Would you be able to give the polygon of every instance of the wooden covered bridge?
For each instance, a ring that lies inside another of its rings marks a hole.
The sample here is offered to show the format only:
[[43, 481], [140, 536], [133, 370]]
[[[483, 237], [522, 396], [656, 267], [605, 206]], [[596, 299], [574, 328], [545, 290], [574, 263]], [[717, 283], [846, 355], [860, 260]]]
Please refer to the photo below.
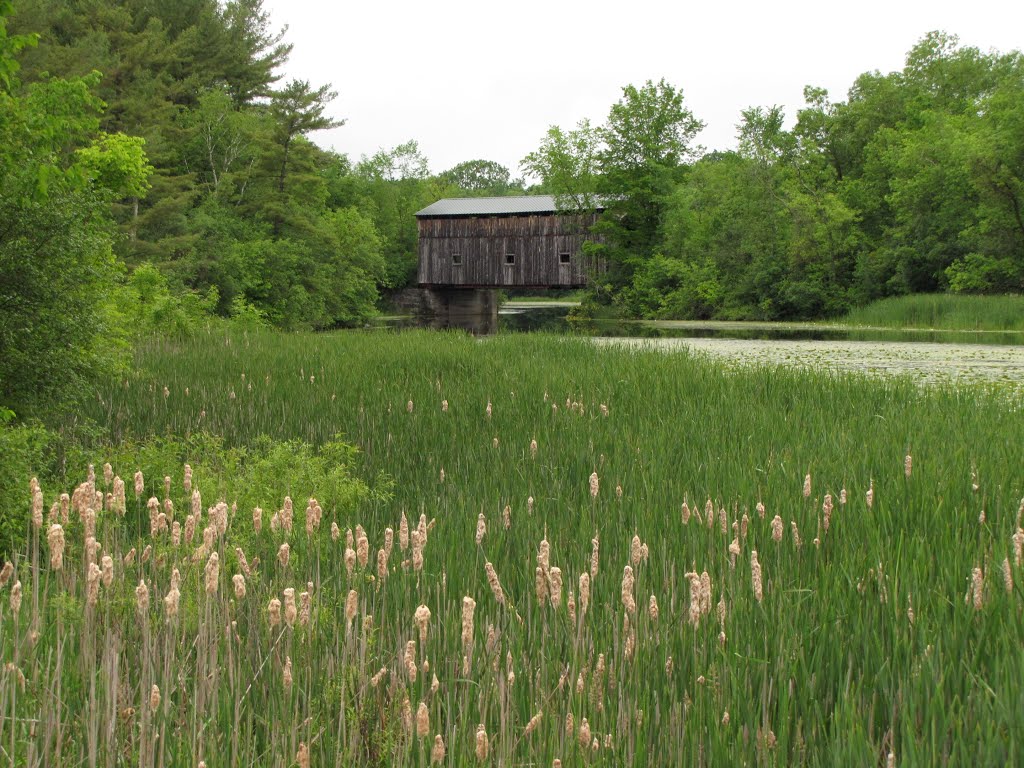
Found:
[[600, 209], [586, 213], [560, 213], [554, 195], [441, 199], [416, 213], [418, 228], [418, 279], [428, 311], [438, 314], [484, 314], [497, 312], [496, 290], [502, 288], [530, 288], [559, 289], [583, 287], [600, 265], [582, 252], [583, 243], [594, 237], [588, 233], [600, 214]]

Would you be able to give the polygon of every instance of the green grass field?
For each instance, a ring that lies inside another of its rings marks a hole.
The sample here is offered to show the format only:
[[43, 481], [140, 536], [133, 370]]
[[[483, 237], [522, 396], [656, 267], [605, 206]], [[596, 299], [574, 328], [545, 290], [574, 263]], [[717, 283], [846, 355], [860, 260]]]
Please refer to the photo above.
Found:
[[907, 296], [888, 298], [851, 311], [841, 322], [852, 325], [876, 327], [934, 329], [968, 331], [1024, 331], [1024, 296], [1015, 295], [981, 296], [942, 294], [914, 294]]
[[[1023, 424], [1020, 400], [988, 393], [766, 368], [734, 371], [692, 356], [596, 347], [586, 340], [529, 335], [474, 339], [461, 334], [357, 332], [325, 335], [211, 334], [186, 342], [155, 342], [139, 351], [134, 374], [96, 394], [88, 415], [108, 426], [116, 445], [92, 448], [95, 467], [108, 460], [129, 485], [127, 515], [100, 512], [96, 537], [113, 557], [115, 578], [90, 607], [85, 523], [70, 513], [64, 571], [52, 570], [45, 522], [16, 566], [26, 599], [17, 616], [2, 602], [0, 653], [11, 666], [0, 680], [0, 746], [15, 764], [188, 765], [429, 765], [439, 736], [447, 765], [887, 765], [1009, 765], [1024, 761], [1024, 570], [1020, 564]], [[205, 508], [238, 502], [225, 530], [202, 535], [212, 516], [204, 511], [189, 544], [152, 532], [146, 497], [165, 505], [162, 475], [169, 475], [175, 522], [191, 510], [181, 471], [188, 460]], [[273, 623], [267, 606], [288, 588], [309, 594], [310, 618]], [[173, 567], [181, 570], [180, 613], [169, 619], [165, 604]], [[287, 492], [295, 503], [294, 529], [270, 528]], [[324, 517], [307, 535], [304, 510], [315, 495]], [[136, 502], [129, 478], [142, 467], [148, 488]], [[135, 592], [144, 579], [152, 602], [139, 616]], [[68, 487], [43, 489], [46, 509]], [[232, 592], [235, 573], [245, 576], [245, 598]], [[402, 519], [418, 534], [403, 548]], [[476, 603], [468, 626], [463, 611], [466, 596]], [[209, 592], [210, 553], [220, 556]], [[251, 512], [263, 507], [259, 532]]]

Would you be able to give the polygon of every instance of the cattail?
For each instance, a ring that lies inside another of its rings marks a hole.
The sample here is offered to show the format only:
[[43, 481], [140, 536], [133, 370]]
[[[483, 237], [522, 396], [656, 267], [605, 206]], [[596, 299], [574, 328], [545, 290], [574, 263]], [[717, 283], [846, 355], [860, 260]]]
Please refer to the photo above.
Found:
[[290, 691], [293, 683], [292, 664], [290, 656], [286, 656], [286, 660], [283, 668], [282, 681], [284, 687], [286, 691]]
[[108, 588], [111, 586], [114, 577], [113, 564], [113, 558], [109, 555], [103, 555], [101, 562], [101, 578], [104, 586]]
[[772, 538], [776, 542], [782, 542], [784, 524], [780, 516], [776, 515], [771, 522]]
[[528, 722], [524, 730], [523, 737], [528, 736], [538, 727], [542, 719], [543, 715], [543, 711], [538, 711]]
[[489, 743], [484, 724], [479, 724], [476, 731], [475, 748], [475, 753], [478, 760], [482, 762], [487, 759], [489, 751]]
[[633, 596], [634, 578], [632, 567], [627, 565], [624, 569], [621, 587], [621, 598], [626, 611], [631, 614], [635, 613], [636, 609], [636, 604]]
[[417, 666], [415, 662], [416, 656], [416, 652], [415, 641], [409, 640], [406, 644], [404, 654], [404, 664], [406, 668], [407, 675], [410, 683], [415, 683], [418, 673]]
[[290, 555], [290, 545], [286, 542], [280, 546], [278, 553], [278, 560], [282, 568], [287, 567]]
[[412, 557], [412, 563], [414, 571], [418, 571], [422, 570], [423, 564], [423, 551], [426, 540], [425, 533], [421, 533], [419, 529], [412, 531], [411, 535]]
[[0, 589], [4, 588], [10, 580], [14, 572], [14, 567], [12, 561], [6, 561], [0, 573]]
[[37, 486], [32, 493], [31, 516], [32, 525], [36, 529], [41, 529], [43, 522], [43, 511], [44, 501], [42, 492]]
[[268, 606], [268, 616], [269, 624], [271, 628], [277, 627], [281, 622], [281, 601], [275, 597], [270, 599]]
[[577, 730], [577, 738], [581, 748], [586, 749], [590, 746], [592, 734], [590, 726], [586, 717], [584, 717], [581, 722]]
[[548, 576], [549, 580], [549, 594], [551, 603], [554, 608], [558, 608], [561, 604], [562, 586], [563, 586], [561, 569], [557, 567], [552, 567], [549, 572]]
[[358, 593], [355, 589], [351, 589], [348, 593], [346, 601], [345, 613], [347, 622], [348, 621], [350, 625], [356, 615], [358, 606]]
[[641, 541], [638, 535], [635, 534], [631, 541], [630, 554], [630, 559], [633, 566], [639, 565], [641, 558]]
[[797, 523], [794, 519], [791, 523], [791, 528], [793, 540], [795, 547], [799, 548], [802, 546], [802, 542], [799, 531]]
[[294, 510], [292, 500], [290, 496], [286, 496], [283, 505], [282, 509], [278, 511], [279, 525], [287, 532], [291, 532], [293, 525], [293, 518]]
[[101, 573], [101, 569], [97, 566], [95, 562], [90, 562], [88, 568], [86, 590], [86, 601], [87, 605], [96, 605], [98, 598], [99, 588]]
[[448, 402], [445, 398], [445, 400], [442, 400], [441, 409], [444, 413], [448, 412], [449, 406]]
[[709, 497], [706, 502], [704, 512], [705, 516], [704, 521], [708, 529], [712, 529], [714, 522], [714, 505], [711, 499]]
[[134, 490], [136, 498], [138, 498], [144, 493], [144, 481], [143, 474], [140, 470], [135, 472], [134, 477]]
[[172, 579], [172, 586], [164, 598], [165, 613], [168, 621], [174, 619], [178, 613], [181, 594], [179, 589], [174, 585]]
[[1012, 575], [1010, 562], [1008, 558], [1004, 558], [1002, 565], [1002, 570], [1005, 588], [1008, 594], [1012, 594], [1014, 585]]
[[545, 534], [545, 538], [541, 540], [538, 550], [537, 559], [538, 565], [546, 574], [550, 566], [550, 545], [546, 538], [546, 532]]
[[149, 591], [144, 581], [140, 580], [139, 584], [135, 591], [137, 612], [141, 618], [146, 618], [148, 614], [149, 604]]
[[531, 458], [535, 459], [537, 455], [538, 445], [536, 439], [532, 439], [529, 447]]
[[895, 757], [894, 753], [890, 751], [887, 756], [886, 763], [886, 768], [895, 768]]
[[547, 600], [548, 596], [548, 588], [547, 579], [544, 570], [540, 565], [535, 568], [535, 591], [537, 599], [539, 605], [543, 606]]
[[812, 492], [811, 475], [808, 473], [805, 477], [803, 485], [803, 494], [804, 498], [809, 498]]
[[473, 641], [474, 621], [474, 615], [476, 604], [475, 600], [468, 596], [464, 596], [462, 603], [462, 631], [461, 638], [464, 649], [470, 647]]
[[684, 500], [681, 507], [681, 517], [683, 525], [688, 525], [689, 521], [691, 517], [691, 511], [688, 503]]
[[912, 604], [911, 595], [908, 591], [907, 598], [907, 616], [909, 624], [913, 627], [915, 616]]
[[507, 530], [511, 528], [511, 509], [510, 505], [505, 505], [503, 512], [503, 524], [505, 529]]
[[369, 543], [367, 535], [361, 525], [356, 525], [356, 554], [359, 565], [363, 568], [367, 567], [369, 552]]
[[599, 479], [597, 474], [595, 470], [591, 475], [589, 479], [589, 484], [590, 494], [593, 499], [597, 498], [599, 491]]
[[485, 411], [485, 415], [487, 419], [490, 419], [493, 411], [492, 404], [489, 400], [486, 406]]
[[211, 553], [205, 568], [205, 589], [208, 594], [213, 594], [218, 591], [219, 575], [219, 554], [215, 551]]
[[[575, 731], [575, 720], [572, 712], [571, 711], [567, 713], [565, 720], [565, 725], [566, 737], [570, 739], [574, 737]], [[581, 695], [583, 691], [582, 676], [582, 672], [577, 682], [577, 693]]]
[[570, 587], [568, 594], [567, 601], [567, 610], [570, 621], [573, 625], [577, 622], [576, 603], [574, 592]]
[[295, 760], [299, 768], [310, 768], [310, 753], [308, 747], [304, 742], [300, 742]]
[[429, 732], [429, 713], [426, 703], [421, 701], [417, 710], [416, 717], [416, 733], [419, 738], [425, 738]]
[[244, 576], [241, 573], [233, 575], [232, 580], [236, 599], [240, 600], [244, 598], [246, 594], [246, 588]]
[[489, 561], [485, 563], [485, 570], [488, 582], [494, 596], [498, 603], [502, 605], [506, 604], [506, 598], [493, 566]]
[[579, 578], [580, 612], [584, 615], [588, 612], [590, 601], [590, 586], [591, 576], [586, 572], [582, 572]]
[[912, 457], [909, 453], [905, 456], [904, 463], [904, 471], [905, 477], [909, 479], [912, 473]]
[[972, 571], [969, 593], [975, 610], [981, 610], [983, 604], [984, 584], [984, 575], [981, 567], [975, 567]]
[[387, 673], [387, 667], [381, 667], [379, 671], [372, 676], [370, 680], [371, 687], [376, 688], [380, 682]]
[[831, 494], [826, 494], [823, 503], [823, 528], [826, 535], [830, 526], [830, 521], [833, 509], [833, 503]]
[[392, 528], [386, 527], [384, 533], [384, 544], [385, 560], [389, 559], [393, 549], [394, 539], [394, 532]]
[[60, 524], [55, 522], [46, 533], [46, 540], [50, 547], [50, 567], [54, 570], [61, 570], [63, 567], [63, 550], [65, 550], [65, 536], [63, 536], [63, 529]]
[[431, 764], [439, 764], [444, 762], [446, 752], [444, 743], [441, 734], [435, 735], [433, 746], [431, 752]]
[[407, 413], [413, 413], [414, 409], [414, 403], [411, 399], [407, 401], [406, 407]]
[[599, 569], [599, 539], [596, 532], [595, 535], [592, 539], [592, 550], [590, 560], [590, 566], [589, 571], [591, 579], [595, 579]]
[[409, 546], [410, 540], [409, 525], [404, 510], [401, 515], [399, 530], [399, 542], [400, 550], [405, 551]]
[[445, 476], [445, 471], [443, 467], [441, 467], [439, 473], [439, 482], [444, 484], [446, 475]]
[[871, 480], [869, 485], [869, 489], [867, 490], [865, 495], [867, 507], [871, 509], [873, 505], [874, 496], [873, 485], [873, 480]]
[[418, 629], [419, 634], [419, 638], [421, 645], [426, 643], [431, 613], [429, 609], [426, 605], [420, 605], [416, 610], [414, 616], [415, 623]]
[[136, 548], [132, 547], [126, 555], [124, 556], [123, 561], [124, 566], [127, 567], [133, 563], [136, 556]]
[[346, 568], [346, 572], [351, 575], [356, 565], [356, 551], [350, 547], [346, 547], [344, 554], [344, 561]]
[[649, 599], [648, 610], [649, 616], [651, 620], [657, 622], [659, 615], [659, 608], [655, 594], [651, 594]]
[[528, 496], [527, 502], [528, 514], [532, 515], [534, 508], [534, 499], [532, 496]]
[[766, 510], [764, 504], [759, 500], [755, 509], [760, 519], [764, 519]]
[[256, 533], [260, 533], [262, 528], [262, 520], [263, 510], [258, 506], [253, 508], [252, 513], [253, 528]]
[[721, 724], [724, 726], [728, 726], [730, 721], [730, 716], [728, 710], [725, 710], [722, 717]]
[[752, 550], [750, 560], [751, 564], [753, 592], [756, 600], [760, 603], [763, 598], [762, 573], [760, 563], [759, 563], [757, 550]]
[[151, 688], [149, 700], [149, 707], [151, 712], [154, 714], [159, 707], [161, 699], [159, 687], [154, 683]]
[[1024, 529], [1018, 527], [1018, 528], [1012, 537], [1011, 537], [1014, 555], [1014, 562], [1016, 566], [1020, 567], [1024, 558]]
[[701, 605], [702, 589], [700, 576], [695, 572], [689, 572], [684, 575], [688, 579], [690, 586], [690, 594], [689, 621], [694, 627], [698, 626], [702, 613]]
[[476, 529], [476, 544], [480, 545], [486, 533], [486, 520], [484, 514], [480, 513], [478, 517]]
[[295, 589], [290, 587], [283, 590], [284, 621], [288, 627], [293, 627], [296, 621], [298, 612], [295, 597]]
[[20, 611], [23, 595], [22, 584], [20, 580], [16, 580], [12, 587], [10, 597], [10, 607], [13, 614], [17, 617]]
[[665, 668], [665, 672], [667, 677], [671, 679], [674, 669], [674, 665], [673, 658], [670, 654], [666, 659]]

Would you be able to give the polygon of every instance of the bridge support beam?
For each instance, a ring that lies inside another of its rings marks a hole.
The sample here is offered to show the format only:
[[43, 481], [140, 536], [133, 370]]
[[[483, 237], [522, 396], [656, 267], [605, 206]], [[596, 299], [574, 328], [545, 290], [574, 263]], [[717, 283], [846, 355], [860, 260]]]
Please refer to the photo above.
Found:
[[421, 289], [420, 315], [431, 327], [446, 328], [459, 328], [483, 335], [494, 333], [497, 329], [498, 307], [499, 302], [497, 289], [489, 288], [464, 288], [430, 287]]

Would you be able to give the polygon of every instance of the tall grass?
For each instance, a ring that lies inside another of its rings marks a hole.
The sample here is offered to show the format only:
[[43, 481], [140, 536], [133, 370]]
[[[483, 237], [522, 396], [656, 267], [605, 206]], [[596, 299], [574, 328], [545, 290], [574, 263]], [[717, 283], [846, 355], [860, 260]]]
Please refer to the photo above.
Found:
[[[1013, 551], [1022, 494], [1020, 402], [995, 394], [775, 369], [731, 371], [703, 359], [534, 336], [475, 340], [461, 335], [412, 332], [312, 336], [218, 335], [178, 344], [156, 343], [140, 352], [135, 375], [96, 395], [94, 410], [120, 442], [168, 434], [201, 445], [203, 431], [223, 435], [229, 449], [245, 455], [265, 436], [320, 445], [356, 444], [359, 454], [330, 448], [354, 478], [335, 478], [323, 493], [279, 456], [280, 473], [262, 500], [256, 490], [275, 465], [262, 462], [243, 487], [225, 477], [214, 455], [194, 466], [205, 503], [241, 501], [226, 530], [197, 558], [201, 534], [187, 547], [150, 534], [145, 497], [165, 494], [157, 477], [123, 518], [103, 511], [98, 538], [115, 557], [117, 580], [92, 611], [83, 607], [83, 531], [71, 516], [66, 570], [49, 569], [45, 535], [15, 570], [40, 604], [0, 618], [2, 658], [28, 677], [23, 691], [13, 671], [0, 679], [0, 744], [14, 764], [292, 765], [307, 748], [312, 765], [428, 765], [438, 735], [451, 765], [818, 765], [908, 765], [1010, 765], [1024, 760], [1022, 568]], [[287, 587], [312, 594], [311, 622], [270, 626], [266, 606]], [[400, 544], [402, 518], [428, 527], [422, 563]], [[168, 622], [162, 604], [175, 563], [183, 576], [181, 616]], [[231, 576], [242, 568], [234, 547], [261, 561], [240, 600], [231, 593]], [[346, 565], [346, 529], [368, 533], [368, 564]], [[294, 531], [269, 528], [285, 491], [296, 504]], [[179, 466], [167, 466], [178, 520], [190, 509]], [[594, 537], [600, 548], [588, 612], [582, 612], [580, 576], [589, 575]], [[322, 525], [307, 536], [301, 511], [314, 493], [325, 511]], [[205, 568], [212, 550], [220, 554], [219, 590], [205, 592]], [[152, 607], [138, 621], [133, 592], [142, 578], [151, 590]], [[463, 644], [463, 597], [477, 603], [469, 644]], [[382, 576], [375, 563], [390, 527], [395, 549]], [[124, 552], [154, 546], [146, 563], [123, 564]], [[764, 599], [755, 597], [752, 550], [758, 551]], [[414, 618], [419, 605], [431, 610], [425, 642]], [[694, 586], [705, 571], [712, 591], [702, 601]], [[415, 716], [423, 701], [428, 735], [418, 736]], [[975, 567], [983, 580], [977, 602], [968, 585]], [[500, 582], [504, 603], [488, 584], [487, 562]], [[252, 505], [265, 509], [260, 532], [253, 530]], [[163, 697], [152, 713], [147, 705], [154, 683]], [[1012, 588], [1004, 587], [1002, 560], [1009, 559]], [[780, 542], [772, 536], [776, 514], [785, 528]], [[284, 542], [291, 548], [287, 566], [277, 559]], [[551, 603], [558, 567], [562, 599]], [[480, 725], [488, 755], [478, 759]], [[294, 684], [283, 685], [289, 658]], [[826, 525], [826, 493], [835, 506]]]
[[880, 327], [934, 329], [972, 331], [1024, 331], [1024, 296], [1016, 295], [982, 296], [944, 294], [914, 294], [906, 296], [886, 298], [852, 310], [841, 322], [852, 325]]

